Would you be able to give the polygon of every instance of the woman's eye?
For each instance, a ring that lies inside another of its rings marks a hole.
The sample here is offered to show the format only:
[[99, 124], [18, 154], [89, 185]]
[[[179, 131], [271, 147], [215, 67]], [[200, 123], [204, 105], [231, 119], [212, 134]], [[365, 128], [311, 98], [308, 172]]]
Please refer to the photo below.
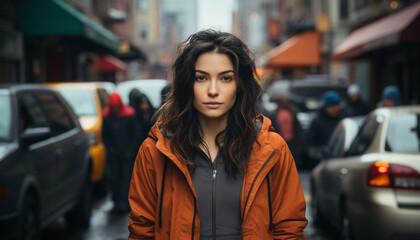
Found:
[[196, 80], [198, 81], [202, 81], [206, 79], [204, 76], [196, 76]]
[[233, 80], [233, 77], [231, 76], [223, 76], [222, 79], [223, 81], [228, 82]]

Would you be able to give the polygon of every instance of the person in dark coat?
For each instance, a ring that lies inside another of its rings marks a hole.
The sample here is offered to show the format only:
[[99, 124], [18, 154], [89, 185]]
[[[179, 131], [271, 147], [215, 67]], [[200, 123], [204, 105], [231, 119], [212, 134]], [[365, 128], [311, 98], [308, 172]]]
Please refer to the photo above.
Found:
[[147, 136], [151, 128], [151, 127], [154, 123], [152, 119], [155, 112], [155, 110], [152, 105], [150, 101], [146, 95], [142, 93], [139, 93], [133, 100], [134, 102], [132, 106], [134, 109], [136, 113], [136, 118], [138, 125], [140, 128], [140, 143], [142, 143]]
[[128, 200], [128, 193], [133, 165], [137, 149], [140, 146], [138, 134], [139, 131], [137, 126], [134, 109], [130, 106], [124, 105], [119, 94], [115, 92], [110, 95], [108, 105], [103, 112], [103, 117], [102, 138], [107, 150], [107, 172], [113, 199], [114, 205], [112, 212], [123, 212], [130, 211]]
[[341, 100], [340, 95], [335, 91], [331, 90], [326, 92], [323, 96], [322, 101], [322, 106], [316, 117], [312, 121], [308, 130], [307, 136], [308, 144], [308, 154], [312, 161], [315, 163], [319, 162], [322, 158], [323, 149], [327, 144], [332, 133], [339, 122], [342, 119], [343, 115], [340, 104]]
[[360, 98], [360, 90], [358, 85], [354, 84], [353, 84], [348, 87], [347, 91], [348, 95], [348, 99], [344, 108], [345, 116], [348, 117], [359, 116], [363, 116], [369, 113], [369, 108], [367, 104]]

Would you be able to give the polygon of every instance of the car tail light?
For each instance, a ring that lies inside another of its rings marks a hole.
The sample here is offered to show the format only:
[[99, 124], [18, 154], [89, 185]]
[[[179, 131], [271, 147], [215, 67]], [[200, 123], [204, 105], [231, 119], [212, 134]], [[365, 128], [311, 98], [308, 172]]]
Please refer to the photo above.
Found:
[[376, 162], [370, 166], [368, 173], [368, 177], [367, 182], [369, 186], [382, 187], [387, 187], [403, 189], [420, 189], [420, 174], [415, 170], [409, 167], [403, 165], [386, 163], [387, 162]]

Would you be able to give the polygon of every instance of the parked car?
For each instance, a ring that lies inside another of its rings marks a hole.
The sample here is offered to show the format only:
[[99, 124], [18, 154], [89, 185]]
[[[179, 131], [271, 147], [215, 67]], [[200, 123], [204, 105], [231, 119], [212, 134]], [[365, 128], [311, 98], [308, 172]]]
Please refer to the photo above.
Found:
[[131, 80], [118, 83], [116, 87], [116, 91], [120, 94], [122, 99], [125, 104], [129, 104], [129, 93], [133, 88], [137, 88], [140, 92], [146, 95], [155, 109], [159, 108], [161, 104], [161, 93], [162, 89], [168, 85], [168, 81], [164, 79], [144, 79], [140, 80]]
[[420, 239], [420, 106], [403, 106], [405, 107], [385, 108], [376, 109], [369, 114], [346, 152], [347, 135], [355, 132], [346, 127], [345, 120], [337, 127], [327, 148], [325, 159], [312, 170], [311, 180], [312, 202], [311, 206], [314, 222], [319, 224], [327, 223], [339, 230], [340, 239], [379, 239], [383, 240], [400, 239]]
[[0, 84], [0, 108], [2, 112], [0, 119], [0, 239], [40, 239], [41, 228], [45, 226], [60, 216], [65, 215], [67, 222], [70, 226], [88, 227], [91, 213], [90, 174], [92, 165], [87, 137], [79, 123], [76, 115], [66, 101], [57, 92], [37, 84], [30, 84], [8, 85]]
[[60, 92], [70, 105], [78, 117], [82, 127], [86, 133], [89, 141], [90, 149], [90, 153], [92, 157], [92, 167], [91, 180], [95, 185], [95, 192], [99, 196], [104, 196], [107, 194], [106, 173], [106, 149], [102, 139], [102, 111], [105, 107], [108, 100], [108, 96], [105, 89], [100, 83], [84, 82], [66, 82], [64, 83], [47, 83], [48, 86]]

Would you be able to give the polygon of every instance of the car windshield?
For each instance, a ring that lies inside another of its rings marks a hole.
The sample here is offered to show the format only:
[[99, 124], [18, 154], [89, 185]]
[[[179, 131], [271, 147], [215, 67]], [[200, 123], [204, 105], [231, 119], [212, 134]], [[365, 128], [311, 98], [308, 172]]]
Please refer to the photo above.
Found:
[[62, 95], [69, 103], [75, 112], [78, 116], [93, 116], [97, 115], [97, 111], [93, 94], [91, 90], [69, 89], [60, 89], [58, 90]]
[[420, 114], [410, 113], [399, 113], [391, 118], [388, 128], [386, 140], [386, 150], [388, 151], [402, 153], [420, 153]]
[[11, 140], [11, 122], [12, 124], [11, 117], [11, 105], [9, 96], [5, 94], [0, 94], [0, 108], [2, 112], [2, 117], [0, 117], [0, 141], [3, 142], [7, 142]]

